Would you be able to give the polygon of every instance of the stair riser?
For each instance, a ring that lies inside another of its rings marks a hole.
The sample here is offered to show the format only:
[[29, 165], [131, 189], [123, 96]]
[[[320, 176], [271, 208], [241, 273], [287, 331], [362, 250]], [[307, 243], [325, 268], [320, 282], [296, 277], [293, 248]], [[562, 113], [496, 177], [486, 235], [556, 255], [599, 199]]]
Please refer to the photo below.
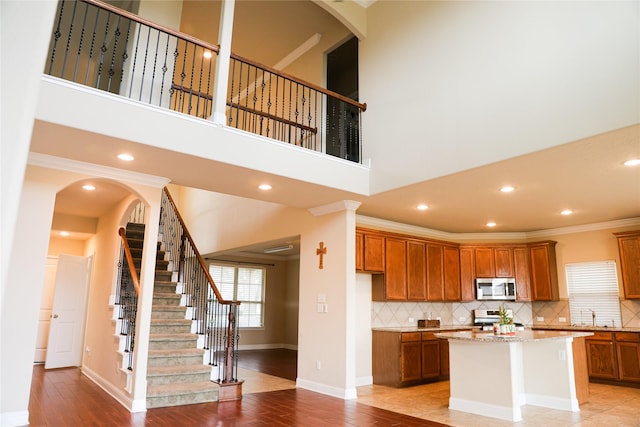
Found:
[[152, 312], [151, 319], [185, 319], [185, 310], [178, 311], [166, 310], [156, 309], [154, 308]]
[[155, 284], [154, 287], [154, 294], [157, 293], [164, 293], [166, 294], [171, 293], [176, 294], [176, 290], [177, 286], [176, 283], [171, 283], [167, 284]]
[[218, 395], [218, 391], [211, 391], [209, 392], [193, 393], [189, 394], [173, 395], [169, 395], [154, 397], [147, 397], [147, 409], [163, 407], [186, 405], [211, 402], [217, 401]]
[[196, 348], [197, 344], [197, 338], [192, 340], [175, 340], [159, 341], [151, 340], [149, 343], [149, 349], [152, 350], [187, 349], [191, 349]]
[[156, 271], [154, 277], [155, 281], [169, 281], [171, 280], [172, 272], [168, 271]]
[[169, 334], [184, 333], [186, 334], [191, 333], [191, 324], [181, 325], [154, 325], [152, 324], [150, 328], [150, 334]]
[[194, 355], [192, 356], [170, 357], [150, 357], [148, 360], [148, 366], [151, 367], [176, 366], [183, 366], [194, 365], [203, 363], [203, 355]]
[[203, 372], [203, 373], [168, 375], [147, 376], [147, 385], [150, 386], [173, 384], [193, 383], [209, 381], [210, 379], [210, 372]]

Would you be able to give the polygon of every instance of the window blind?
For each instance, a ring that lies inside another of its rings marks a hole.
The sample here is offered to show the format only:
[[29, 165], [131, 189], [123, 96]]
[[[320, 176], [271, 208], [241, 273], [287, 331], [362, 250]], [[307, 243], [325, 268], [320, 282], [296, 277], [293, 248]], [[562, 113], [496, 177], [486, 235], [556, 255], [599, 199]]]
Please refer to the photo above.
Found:
[[596, 326], [621, 326], [620, 303], [616, 265], [615, 261], [601, 261], [597, 262], [573, 263], [565, 265], [570, 306], [571, 324], [593, 326], [593, 313], [595, 313]]
[[209, 269], [210, 273], [220, 292], [223, 299], [230, 300], [237, 300], [241, 302], [238, 312], [237, 323], [239, 327], [262, 327], [264, 323], [264, 310], [265, 278], [266, 270], [262, 268], [252, 268], [229, 265], [220, 265], [210, 264]]

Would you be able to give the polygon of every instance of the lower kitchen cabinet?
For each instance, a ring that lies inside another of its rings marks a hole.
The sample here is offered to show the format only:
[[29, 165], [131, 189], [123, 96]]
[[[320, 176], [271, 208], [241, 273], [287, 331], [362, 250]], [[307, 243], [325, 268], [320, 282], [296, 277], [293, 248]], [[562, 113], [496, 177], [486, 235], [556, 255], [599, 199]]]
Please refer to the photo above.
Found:
[[616, 353], [618, 365], [618, 374], [619, 380], [640, 383], [640, 333], [615, 332], [615, 337]]
[[449, 362], [448, 341], [434, 336], [435, 332], [406, 332], [384, 331], [372, 331], [372, 355], [373, 383], [395, 387], [401, 387], [418, 384], [425, 382], [446, 379], [449, 374]]
[[617, 380], [617, 371], [614, 342], [613, 341], [613, 334], [608, 332], [595, 332], [593, 336], [586, 337], [586, 344], [588, 368], [588, 373], [590, 378], [595, 378]]

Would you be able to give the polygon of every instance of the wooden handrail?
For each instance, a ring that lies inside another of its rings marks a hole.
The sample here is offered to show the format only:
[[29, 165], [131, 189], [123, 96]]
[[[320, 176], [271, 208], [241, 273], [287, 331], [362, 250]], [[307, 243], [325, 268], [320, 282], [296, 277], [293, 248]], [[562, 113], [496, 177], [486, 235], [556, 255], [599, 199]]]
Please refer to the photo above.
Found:
[[181, 39], [191, 42], [218, 54], [219, 52], [219, 45], [214, 45], [206, 42], [184, 33], [174, 30], [170, 28], [153, 22], [120, 8], [111, 5], [98, 0], [79, 0], [124, 17], [131, 20], [169, 34]]
[[210, 274], [203, 258], [199, 252], [186, 226], [184, 221], [179, 212], [175, 203], [166, 187], [165, 186], [164, 191], [182, 227], [184, 233], [191, 245], [195, 254], [196, 258], [204, 273], [211, 287], [217, 298], [219, 303], [229, 305], [240, 305], [240, 301], [232, 301], [224, 300], [214, 284], [215, 283]]
[[[188, 41], [219, 54], [220, 47], [206, 42], [189, 35], [153, 22], [127, 11], [103, 2], [99, 0], [79, 0], [124, 17], [131, 20], [169, 34], [181, 39]], [[314, 84], [303, 80], [255, 61], [245, 58], [231, 52], [231, 58], [238, 60], [271, 73], [288, 79], [294, 82], [310, 88], [329, 96], [333, 97], [358, 108], [364, 112], [367, 107], [367, 103], [360, 103], [340, 94]]]
[[129, 245], [126, 236], [126, 232], [125, 228], [121, 227], [118, 232], [122, 239], [124, 251], [132, 278], [135, 291], [137, 296], [140, 296], [140, 286], [138, 277], [137, 273]]

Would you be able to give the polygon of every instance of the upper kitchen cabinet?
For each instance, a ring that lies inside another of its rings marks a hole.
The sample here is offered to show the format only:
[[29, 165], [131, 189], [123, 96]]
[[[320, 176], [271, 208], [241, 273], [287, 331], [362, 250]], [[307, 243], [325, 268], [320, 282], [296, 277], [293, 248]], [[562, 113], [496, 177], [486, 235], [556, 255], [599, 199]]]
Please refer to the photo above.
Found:
[[474, 248], [462, 246], [459, 250], [460, 279], [461, 297], [461, 301], [473, 301], [476, 299], [475, 290], [475, 267]]
[[444, 263], [444, 275], [445, 297], [445, 301], [461, 301], [462, 298], [461, 293], [461, 280], [460, 257], [460, 251], [459, 247], [446, 245], [443, 247]]
[[356, 232], [356, 242], [355, 240], [356, 252], [355, 261], [356, 271], [363, 271], [364, 267], [363, 259], [364, 255], [363, 250], [364, 243], [363, 242], [363, 232]]
[[518, 301], [530, 301], [531, 299], [529, 275], [529, 259], [528, 248], [524, 246], [513, 248], [514, 272], [514, 276], [516, 283], [516, 297]]
[[[369, 232], [366, 230], [356, 230], [356, 269], [360, 271], [379, 273], [384, 272], [385, 262], [385, 239], [384, 235], [374, 232]], [[361, 258], [360, 263], [362, 267], [358, 269], [359, 255]], [[360, 233], [361, 237], [357, 237]]]
[[514, 273], [513, 250], [511, 246], [505, 246], [492, 247], [488, 246], [475, 246], [474, 251], [475, 277], [488, 278], [509, 278], [514, 277]]
[[529, 254], [531, 296], [533, 301], [550, 301], [559, 299], [558, 282], [555, 248], [556, 241], [544, 241], [528, 244]]
[[425, 242], [414, 240], [407, 240], [407, 299], [412, 300], [426, 300], [427, 296], [427, 269], [426, 246]]
[[385, 237], [385, 256], [384, 275], [377, 276], [372, 278], [373, 292], [372, 296], [374, 300], [391, 300], [402, 301], [407, 299], [407, 241], [403, 239], [391, 237]]
[[624, 293], [626, 299], [640, 299], [640, 230], [626, 232], [614, 233], [617, 238], [618, 242], [620, 260]]

